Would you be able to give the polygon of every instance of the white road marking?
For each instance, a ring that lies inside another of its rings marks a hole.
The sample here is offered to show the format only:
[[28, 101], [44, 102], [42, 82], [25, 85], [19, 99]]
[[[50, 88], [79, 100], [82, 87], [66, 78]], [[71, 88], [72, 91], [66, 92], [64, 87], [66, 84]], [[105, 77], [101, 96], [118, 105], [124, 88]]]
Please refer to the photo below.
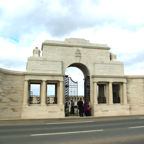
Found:
[[99, 129], [101, 130], [91, 130], [85, 131], [81, 131], [67, 132], [62, 132], [56, 133], [52, 133], [38, 134], [33, 134], [29, 136], [38, 136], [51, 135], [55, 135], [68, 134], [81, 133], [95, 132], [103, 131], [103, 129]]
[[80, 122], [67, 122], [55, 123], [46, 123], [50, 125], [51, 124], [64, 124], [77, 123], [84, 123], [95, 122], [93, 121], [84, 121]]
[[144, 128], [144, 126], [138, 126], [134, 127], [129, 127], [129, 129], [140, 128]]

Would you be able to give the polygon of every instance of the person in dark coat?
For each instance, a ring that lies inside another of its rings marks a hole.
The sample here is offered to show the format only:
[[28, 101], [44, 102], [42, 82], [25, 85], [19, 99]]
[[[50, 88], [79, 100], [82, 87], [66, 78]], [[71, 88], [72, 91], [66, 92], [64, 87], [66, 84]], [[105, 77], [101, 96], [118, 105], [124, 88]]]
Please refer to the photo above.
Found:
[[83, 115], [83, 111], [84, 105], [81, 98], [80, 97], [80, 101], [78, 101], [77, 106], [78, 110], [79, 108], [79, 114], [81, 118]]

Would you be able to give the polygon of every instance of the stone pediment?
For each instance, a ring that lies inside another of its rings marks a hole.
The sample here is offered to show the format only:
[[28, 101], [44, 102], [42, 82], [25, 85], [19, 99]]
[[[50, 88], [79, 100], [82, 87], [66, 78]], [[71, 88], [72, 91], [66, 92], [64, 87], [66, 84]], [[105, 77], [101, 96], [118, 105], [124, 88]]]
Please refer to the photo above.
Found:
[[89, 40], [82, 39], [76, 38], [66, 38], [65, 41], [65, 43], [76, 44], [90, 44]]
[[90, 43], [89, 40], [82, 39], [76, 38], [66, 38], [65, 41], [48, 40], [45, 40], [42, 44], [41, 50], [43, 50], [43, 47], [46, 46], [51, 46], [66, 47], [80, 47], [94, 49], [99, 49], [108, 50], [111, 48], [109, 47], [105, 44], [100, 44]]

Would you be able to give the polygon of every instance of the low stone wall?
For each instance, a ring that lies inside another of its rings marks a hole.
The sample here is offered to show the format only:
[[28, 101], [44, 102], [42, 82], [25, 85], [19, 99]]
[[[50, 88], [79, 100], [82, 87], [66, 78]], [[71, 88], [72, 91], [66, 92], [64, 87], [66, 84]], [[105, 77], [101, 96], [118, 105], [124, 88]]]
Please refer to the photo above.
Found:
[[21, 118], [22, 106], [23, 97], [24, 83], [24, 76], [22, 72], [11, 71], [3, 69], [0, 68], [0, 119], [8, 119], [17, 118]]
[[65, 117], [64, 112], [64, 105], [60, 105], [56, 104], [54, 105], [53, 104], [46, 106], [37, 105], [27, 106], [23, 106], [21, 118], [26, 119], [30, 119], [30, 118], [34, 119], [49, 118], [63, 118]]
[[127, 104], [128, 105], [116, 104], [109, 105], [105, 104], [98, 104], [100, 105], [95, 105], [92, 107], [92, 111], [94, 111], [94, 116], [98, 117], [105, 116], [119, 116], [130, 115], [129, 109], [129, 105]]
[[130, 114], [133, 115], [137, 115], [144, 114], [144, 76], [129, 76], [127, 80], [127, 95], [129, 107]]

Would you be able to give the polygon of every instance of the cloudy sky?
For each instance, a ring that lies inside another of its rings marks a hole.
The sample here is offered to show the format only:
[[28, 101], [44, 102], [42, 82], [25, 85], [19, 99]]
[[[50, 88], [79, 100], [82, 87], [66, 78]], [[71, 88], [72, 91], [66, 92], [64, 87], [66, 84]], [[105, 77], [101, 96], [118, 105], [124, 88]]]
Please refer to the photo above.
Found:
[[[144, 49], [144, 0], [52, 0], [0, 0], [0, 67], [11, 70], [25, 71], [27, 58], [32, 55], [32, 51], [36, 46], [40, 48], [42, 43], [46, 40], [63, 40], [66, 38], [74, 37], [77, 38], [83, 38], [88, 40], [92, 43], [106, 44], [111, 48], [111, 52], [117, 55], [117, 60], [124, 62], [125, 72], [126, 75], [133, 74], [140, 75], [144, 74], [144, 55], [143, 57]], [[66, 70], [73, 74], [75, 70]], [[79, 71], [75, 73], [80, 74]]]

